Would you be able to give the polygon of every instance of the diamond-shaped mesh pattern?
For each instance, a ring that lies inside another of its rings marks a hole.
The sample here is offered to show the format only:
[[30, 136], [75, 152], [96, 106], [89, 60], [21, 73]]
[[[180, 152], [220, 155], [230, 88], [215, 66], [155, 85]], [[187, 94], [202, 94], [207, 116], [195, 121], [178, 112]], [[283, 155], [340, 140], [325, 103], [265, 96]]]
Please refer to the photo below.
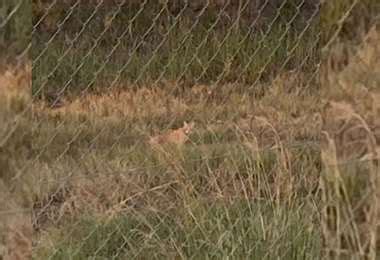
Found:
[[269, 259], [347, 257], [376, 259], [379, 254], [379, 146], [380, 134], [379, 79], [380, 58], [378, 21], [380, 6], [375, 0], [322, 1], [318, 0], [90, 0], [14, 0], [0, 1], [0, 258], [9, 259], [167, 259], [230, 258]]

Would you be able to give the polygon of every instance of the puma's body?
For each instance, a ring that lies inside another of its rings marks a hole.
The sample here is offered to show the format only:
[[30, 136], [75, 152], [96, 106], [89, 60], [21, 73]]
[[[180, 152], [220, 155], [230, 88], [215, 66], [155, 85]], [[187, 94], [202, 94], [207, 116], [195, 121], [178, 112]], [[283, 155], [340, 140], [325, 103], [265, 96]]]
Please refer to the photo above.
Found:
[[188, 141], [189, 139], [188, 135], [190, 134], [194, 126], [194, 123], [190, 123], [184, 122], [184, 126], [181, 128], [174, 130], [172, 130], [166, 133], [152, 137], [149, 140], [149, 144], [153, 145], [174, 144], [178, 145], [182, 145]]

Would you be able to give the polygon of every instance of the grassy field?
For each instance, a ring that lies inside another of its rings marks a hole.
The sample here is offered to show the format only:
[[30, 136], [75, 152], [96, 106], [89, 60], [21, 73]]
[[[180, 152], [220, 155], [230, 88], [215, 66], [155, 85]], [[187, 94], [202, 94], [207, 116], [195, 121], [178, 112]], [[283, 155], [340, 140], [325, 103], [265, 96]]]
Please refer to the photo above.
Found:
[[[23, 194], [33, 206], [35, 231], [35, 255], [37, 259], [53, 255], [57, 259], [70, 257], [80, 259], [93, 255], [99, 258], [117, 256], [121, 258], [197, 257], [250, 256], [270, 259], [280, 254], [290, 259], [295, 256], [315, 258], [321, 250], [320, 231], [313, 225], [317, 220], [317, 205], [313, 198], [321, 168], [317, 132], [312, 124], [305, 125], [307, 113], [312, 114], [316, 106], [306, 107], [318, 101], [311, 97], [293, 104], [291, 97], [276, 107], [272, 105], [275, 97], [267, 97], [256, 105], [246, 96], [235, 94], [224, 105], [214, 99], [208, 102], [199, 94], [190, 93], [184, 98], [175, 98], [170, 92], [142, 89], [133, 93], [124, 92], [98, 96], [88, 96], [58, 109], [50, 110], [37, 105], [23, 117], [4, 148], [3, 167], [9, 168], [4, 179], [13, 184], [13, 192]], [[182, 148], [168, 147], [161, 151], [153, 150], [146, 142], [147, 137], [164, 129], [180, 126], [184, 120], [196, 121], [196, 129], [191, 136], [191, 142]], [[304, 109], [305, 114], [290, 121], [290, 109], [296, 113]], [[24, 105], [15, 100], [10, 107], [22, 109]], [[16, 170], [5, 162], [14, 163], [23, 168]], [[11, 109], [4, 116], [12, 118]], [[251, 111], [261, 117], [255, 120]]]
[[[116, 55], [92, 82], [115, 38], [103, 43], [103, 47], [92, 51], [82, 68], [71, 78], [76, 66], [81, 64], [91, 42], [86, 38], [64, 58], [57, 72], [44, 84], [44, 79], [67, 47], [62, 39], [55, 42], [44, 52], [42, 43], [48, 34], [33, 37], [34, 63], [17, 70], [10, 68], [0, 73], [0, 122], [4, 122], [0, 129], [0, 259], [132, 259], [232, 259], [298, 259], [345, 258], [350, 257], [376, 259], [380, 252], [379, 164], [380, 122], [380, 70], [380, 32], [371, 13], [376, 11], [377, 2], [362, 1], [351, 11], [336, 38], [333, 32], [338, 30], [337, 21], [351, 6], [343, 4], [320, 18], [327, 34], [317, 36], [318, 26], [312, 27], [295, 52], [288, 53], [295, 42], [291, 33], [285, 37], [286, 44], [277, 40], [281, 32], [281, 24], [263, 45], [269, 53], [277, 43], [280, 47], [266, 70], [260, 71], [267, 62], [268, 53], [262, 52], [245, 74], [233, 65], [228, 75], [225, 62], [237, 49], [236, 64], [246, 65], [247, 53], [253, 54], [260, 44], [248, 41], [241, 46], [235, 45], [242, 33], [235, 32], [220, 48], [217, 33], [199, 49], [202, 62], [183, 68], [205, 35], [200, 28], [192, 37], [196, 38], [181, 45], [173, 39], [186, 37], [181, 29], [160, 48], [150, 66], [144, 67], [153, 52], [144, 50], [136, 53], [124, 75], [113, 84], [115, 74], [125, 61], [118, 60]], [[180, 127], [184, 121], [195, 122], [194, 131], [189, 135], [190, 141], [182, 146], [165, 145], [155, 148], [148, 144], [149, 137]], [[55, 91], [66, 84], [67, 79], [76, 89], [67, 88], [59, 106], [53, 107], [48, 98], [33, 100], [31, 95], [44, 85]], [[362, 24], [354, 36], [344, 30], [355, 21]], [[179, 53], [173, 53], [171, 44], [179, 46]], [[289, 56], [289, 69], [282, 66]], [[139, 77], [142, 66], [147, 72]], [[94, 91], [87, 91], [86, 86], [92, 86]], [[303, 60], [302, 67], [293, 68]]]

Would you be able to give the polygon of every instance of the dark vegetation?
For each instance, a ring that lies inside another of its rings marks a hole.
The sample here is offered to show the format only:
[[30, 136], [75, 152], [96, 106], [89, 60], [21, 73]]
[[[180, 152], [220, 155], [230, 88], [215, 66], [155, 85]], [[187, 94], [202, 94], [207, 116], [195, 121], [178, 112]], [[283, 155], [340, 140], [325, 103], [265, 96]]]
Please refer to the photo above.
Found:
[[304, 1], [289, 2], [271, 1], [267, 4], [251, 1], [218, 3], [212, 2], [207, 6], [206, 1], [192, 2], [187, 6], [181, 1], [169, 1], [168, 6], [152, 1], [129, 1], [119, 6], [115, 3], [108, 2], [98, 8], [90, 0], [72, 8], [76, 1], [62, 1], [55, 5], [46, 16], [44, 12], [50, 1], [34, 1], [34, 24], [38, 24], [36, 33], [33, 38], [34, 76], [33, 86], [34, 94], [42, 87], [48, 92], [61, 90], [64, 94], [77, 93], [84, 90], [101, 90], [121, 82], [127, 82], [135, 84], [159, 82], [165, 80], [175, 81], [179, 84], [188, 86], [204, 83], [218, 83], [235, 82], [245, 86], [245, 92], [249, 89], [258, 90], [253, 87], [257, 82], [270, 80], [280, 71], [295, 70], [313, 74], [319, 61], [319, 8], [311, 4], [299, 4]]

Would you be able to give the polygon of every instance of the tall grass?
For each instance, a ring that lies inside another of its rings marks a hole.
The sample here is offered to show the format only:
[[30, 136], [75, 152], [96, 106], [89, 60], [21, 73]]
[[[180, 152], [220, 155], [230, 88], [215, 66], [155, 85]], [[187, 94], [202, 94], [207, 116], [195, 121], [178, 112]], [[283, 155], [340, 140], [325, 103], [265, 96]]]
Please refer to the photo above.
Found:
[[[8, 62], [14, 62], [16, 57], [24, 53], [31, 41], [32, 23], [32, 17], [31, 2], [22, 0], [17, 1], [9, 0], [5, 0], [0, 2], [0, 64], [2, 65]], [[28, 58], [27, 53], [26, 54], [24, 58]]]
[[[65, 227], [74, 233], [72, 234], [75, 239], [65, 242], [54, 248], [53, 259], [64, 259], [72, 257], [80, 259], [92, 257], [99, 258], [107, 258], [111, 257], [120, 258], [160, 259], [169, 257], [176, 258], [222, 258], [231, 257], [236, 258], [273, 259], [281, 256], [281, 259], [312, 259], [319, 258], [320, 246], [319, 235], [317, 231], [309, 230], [303, 219], [298, 213], [288, 214], [288, 209], [274, 209], [270, 206], [237, 202], [230, 206], [221, 204], [212, 206], [199, 205], [193, 210], [191, 219], [187, 213], [174, 216], [163, 213], [149, 213], [118, 217], [108, 222], [97, 219], [83, 217], [77, 225]], [[56, 234], [57, 239], [66, 238], [66, 234]], [[266, 228], [272, 226], [271, 231]], [[52, 255], [46, 253], [46, 257]]]
[[[273, 17], [273, 24], [256, 28], [250, 26], [248, 21], [236, 27], [234, 20], [228, 21], [226, 17], [220, 17], [220, 10], [209, 8], [199, 13], [199, 17], [192, 17], [190, 10], [186, 9], [176, 17], [169, 19], [168, 14], [160, 5], [149, 3], [139, 14], [140, 6], [124, 6], [114, 19], [109, 19], [115, 10], [108, 6], [96, 12], [96, 17], [85, 22], [95, 10], [92, 5], [75, 8], [72, 14], [68, 13], [70, 9], [62, 3], [56, 6], [45, 23], [41, 23], [38, 29], [39, 33], [33, 38], [33, 57], [37, 57], [34, 73], [33, 90], [38, 89], [41, 85], [53, 91], [65, 87], [65, 93], [76, 93], [82, 90], [102, 89], [116, 82], [129, 82], [138, 83], [173, 80], [187, 84], [237, 82], [248, 85], [270, 78], [279, 70], [297, 69], [312, 73], [318, 61], [318, 21], [314, 17], [303, 24], [309, 28], [304, 35], [300, 36], [303, 27], [296, 30], [300, 14], [289, 5], [282, 8], [278, 18]], [[68, 18], [60, 28], [62, 32], [46, 47], [43, 43], [51, 40], [60, 20], [64, 19], [67, 14]], [[71, 47], [70, 41], [82, 28], [85, 28]], [[103, 29], [106, 33], [101, 36]], [[106, 21], [113, 21], [110, 25]]]

